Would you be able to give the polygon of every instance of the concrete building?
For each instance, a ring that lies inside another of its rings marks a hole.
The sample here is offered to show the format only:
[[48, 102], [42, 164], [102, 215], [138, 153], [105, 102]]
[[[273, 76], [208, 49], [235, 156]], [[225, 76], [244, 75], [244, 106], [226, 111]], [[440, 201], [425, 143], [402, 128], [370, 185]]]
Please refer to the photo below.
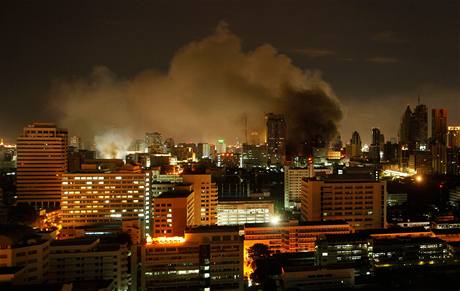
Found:
[[274, 201], [270, 200], [253, 199], [249, 200], [247, 198], [244, 200], [219, 200], [217, 207], [217, 225], [240, 225], [248, 223], [269, 223], [274, 215]]
[[205, 174], [187, 174], [182, 176], [183, 182], [192, 184], [193, 188], [195, 204], [194, 221], [193, 225], [215, 225], [217, 222], [217, 209], [218, 197], [217, 188], [216, 184], [211, 181], [211, 175]]
[[194, 222], [195, 205], [194, 194], [193, 190], [176, 190], [168, 192], [164, 192], [159, 196], [153, 199], [152, 205], [153, 211], [153, 219], [151, 224], [153, 237], [171, 237], [184, 236], [184, 232], [187, 226], [192, 226]]
[[222, 226], [204, 226], [186, 230], [185, 237], [165, 238], [158, 238], [142, 247], [141, 254], [141, 260], [143, 268], [141, 278], [142, 290], [169, 290], [176, 289], [187, 290], [243, 290], [243, 242], [240, 236], [238, 227]]
[[103, 280], [113, 280], [116, 290], [128, 290], [128, 285], [130, 277], [128, 270], [128, 249], [127, 245], [113, 244], [102, 244], [98, 238], [83, 238], [79, 239], [56, 240], [51, 243], [49, 254], [49, 283], [62, 283], [80, 281]]
[[256, 167], [254, 168], [260, 168], [265, 167], [267, 166], [268, 158], [267, 146], [265, 145], [253, 144], [243, 144], [242, 157], [242, 159], [243, 167], [249, 169]]
[[269, 113], [265, 115], [266, 125], [266, 140], [268, 151], [269, 163], [272, 165], [284, 165], [286, 158], [286, 124], [285, 120], [284, 115], [280, 114]]
[[37, 208], [48, 208], [59, 207], [61, 192], [61, 175], [67, 171], [67, 155], [68, 135], [67, 130], [58, 128], [53, 123], [34, 123], [24, 128], [22, 133], [17, 139], [17, 190], [18, 202], [23, 203], [27, 203]]
[[301, 214], [303, 219], [307, 221], [313, 221], [344, 220], [351, 224], [353, 228], [358, 230], [362, 229], [379, 228], [385, 227], [386, 223], [386, 203], [387, 197], [386, 182], [382, 181], [377, 181], [369, 176], [365, 175], [357, 175], [345, 174], [325, 177], [321, 180], [311, 179], [303, 179], [302, 183], [301, 206]]
[[287, 209], [300, 208], [300, 202], [301, 190], [302, 178], [309, 178], [314, 176], [313, 167], [303, 168], [292, 168], [286, 166], [284, 169], [284, 207]]
[[431, 124], [432, 128], [431, 134], [433, 143], [440, 143], [444, 145], [448, 144], [447, 143], [447, 135], [448, 131], [447, 120], [448, 113], [447, 109], [432, 109], [432, 120]]
[[304, 222], [300, 222], [296, 220], [268, 223], [262, 224], [246, 224], [244, 228], [244, 241], [245, 251], [252, 246], [257, 243], [268, 245], [270, 249], [273, 253], [287, 253], [311, 251], [315, 251], [316, 242], [319, 236], [325, 234], [348, 234], [352, 232], [351, 226], [347, 223], [343, 221], [328, 221], [324, 222], [320, 221]]
[[41, 235], [28, 227], [20, 225], [0, 225], [0, 267], [10, 269], [8, 278], [3, 279], [10, 281], [13, 285], [34, 284], [41, 284], [47, 281], [49, 263], [49, 252], [51, 237], [45, 235]]
[[123, 220], [144, 219], [144, 200], [149, 190], [149, 174], [142, 171], [139, 166], [127, 165], [118, 171], [106, 173], [102, 172], [78, 173], [67, 173], [62, 176], [62, 200], [61, 204], [63, 233], [67, 233], [71, 235], [72, 231], [75, 227], [95, 224], [119, 222]]

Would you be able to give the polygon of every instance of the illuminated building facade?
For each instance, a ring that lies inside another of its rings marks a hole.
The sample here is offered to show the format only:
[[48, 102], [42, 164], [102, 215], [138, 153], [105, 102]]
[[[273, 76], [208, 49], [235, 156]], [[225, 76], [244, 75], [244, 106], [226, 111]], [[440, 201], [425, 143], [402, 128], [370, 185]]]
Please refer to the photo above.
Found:
[[221, 226], [213, 226], [209, 227], [203, 226], [187, 230], [184, 237], [158, 238], [142, 247], [141, 252], [142, 271], [141, 280], [142, 290], [170, 290], [174, 289], [209, 290], [243, 290], [243, 241], [239, 234], [239, 227]]
[[312, 167], [304, 168], [295, 168], [285, 167], [284, 172], [284, 208], [300, 208], [300, 203], [301, 189], [302, 179], [304, 178], [313, 177]]
[[68, 137], [67, 130], [58, 128], [54, 124], [48, 123], [34, 123], [24, 128], [22, 135], [17, 138], [17, 190], [18, 202], [27, 203], [37, 208], [51, 208], [59, 206], [61, 191], [61, 175], [67, 171], [67, 151]]
[[267, 201], [256, 199], [252, 200], [219, 200], [217, 207], [217, 225], [240, 225], [248, 223], [269, 223], [274, 215], [274, 201]]
[[216, 184], [211, 181], [211, 175], [205, 174], [188, 174], [182, 176], [183, 182], [192, 184], [193, 188], [195, 204], [194, 221], [193, 225], [213, 225], [217, 224], [217, 213], [218, 193]]
[[244, 239], [245, 250], [258, 243], [264, 244], [268, 245], [271, 251], [275, 253], [288, 253], [297, 252], [314, 251], [317, 239], [320, 235], [327, 234], [348, 234], [352, 232], [351, 226], [347, 223], [343, 221], [330, 221], [324, 222], [320, 221], [304, 222], [300, 222], [296, 220], [283, 222], [260, 224], [246, 224], [244, 228], [245, 241]]
[[321, 180], [307, 179], [302, 180], [301, 209], [301, 214], [303, 219], [307, 221], [328, 220], [344, 220], [351, 224], [353, 228], [358, 230], [362, 229], [379, 228], [385, 227], [386, 223], [386, 203], [387, 197], [386, 182], [382, 181], [377, 181], [367, 176], [353, 175], [345, 175], [329, 176]]
[[275, 165], [278, 164], [283, 165], [286, 159], [286, 124], [285, 120], [284, 115], [280, 114], [269, 113], [265, 115], [266, 125], [266, 140], [268, 151], [269, 160], [271, 165]]
[[153, 211], [153, 217], [151, 225], [153, 229], [152, 233], [154, 237], [170, 237], [183, 236], [187, 226], [193, 225], [194, 221], [195, 206], [194, 197], [194, 192], [190, 190], [176, 190], [168, 192], [164, 192], [159, 196], [154, 198], [152, 203]]
[[[63, 231], [69, 231], [76, 227], [94, 224], [111, 223], [124, 220], [139, 219], [144, 219], [144, 199], [149, 200], [147, 193], [150, 191], [149, 173], [142, 172], [139, 166], [128, 165], [119, 171], [107, 173], [67, 173], [62, 176], [62, 197], [61, 206]], [[145, 220], [150, 219], [148, 211], [146, 212]]]
[[55, 240], [51, 244], [49, 255], [49, 273], [48, 277], [50, 283], [64, 283], [77, 281], [98, 280], [114, 280], [114, 285], [116, 290], [128, 290], [128, 284], [130, 280], [130, 276], [128, 272], [128, 265], [129, 261], [127, 245], [113, 244], [102, 244], [98, 238], [84, 238], [80, 239]]
[[349, 158], [360, 158], [362, 155], [362, 144], [360, 136], [358, 132], [356, 131], [355, 130], [352, 134], [352, 137], [350, 141], [350, 149]]

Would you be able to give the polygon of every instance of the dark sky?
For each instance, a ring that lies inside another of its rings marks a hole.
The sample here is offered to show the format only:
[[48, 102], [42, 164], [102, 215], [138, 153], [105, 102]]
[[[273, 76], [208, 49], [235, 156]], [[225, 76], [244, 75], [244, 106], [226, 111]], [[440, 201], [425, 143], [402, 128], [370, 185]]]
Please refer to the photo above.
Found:
[[148, 69], [166, 71], [175, 52], [183, 45], [210, 35], [220, 21], [225, 21], [232, 32], [241, 38], [244, 49], [250, 50], [267, 42], [294, 60], [294, 64], [302, 69], [316, 69], [322, 71], [322, 76], [332, 87], [344, 106], [345, 116], [339, 127], [344, 140], [349, 141], [352, 131], [357, 129], [365, 142], [369, 142], [372, 126], [380, 127], [386, 137], [395, 137], [400, 118], [407, 104], [416, 105], [418, 94], [429, 107], [444, 107], [449, 109], [449, 124], [460, 124], [460, 1], [365, 1], [215, 1], [7, 1], [0, 10], [0, 135], [12, 142], [23, 126], [33, 120], [59, 120], [58, 114], [50, 104], [49, 97], [52, 84], [59, 81], [88, 76], [95, 66], [104, 65], [120, 78], [129, 79]]

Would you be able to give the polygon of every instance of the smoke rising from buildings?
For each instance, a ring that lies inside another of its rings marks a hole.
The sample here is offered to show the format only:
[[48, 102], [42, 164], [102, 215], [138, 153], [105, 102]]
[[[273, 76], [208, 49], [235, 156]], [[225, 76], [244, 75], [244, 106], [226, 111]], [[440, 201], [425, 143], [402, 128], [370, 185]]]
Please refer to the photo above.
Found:
[[62, 117], [59, 124], [68, 128], [73, 134], [81, 136], [85, 141], [94, 141], [102, 156], [119, 156], [119, 152], [125, 151], [133, 138], [143, 136], [146, 131], [159, 131], [166, 137], [170, 136], [179, 141], [212, 142], [222, 137], [231, 142], [244, 139], [243, 115], [247, 116], [249, 129], [264, 132], [264, 112], [286, 113], [289, 140], [296, 143], [310, 137], [320, 135], [324, 138], [328, 138], [335, 134], [337, 124], [343, 116], [339, 102], [328, 84], [323, 80], [318, 72], [304, 71], [294, 65], [289, 57], [280, 53], [268, 43], [249, 51], [242, 51], [240, 38], [229, 30], [225, 23], [220, 23], [212, 35], [190, 43], [179, 49], [172, 58], [169, 70], [165, 73], [152, 70], [143, 72], [130, 79], [120, 80], [110, 69], [103, 66], [96, 67], [88, 78], [58, 82], [54, 87], [52, 96], [59, 108]]

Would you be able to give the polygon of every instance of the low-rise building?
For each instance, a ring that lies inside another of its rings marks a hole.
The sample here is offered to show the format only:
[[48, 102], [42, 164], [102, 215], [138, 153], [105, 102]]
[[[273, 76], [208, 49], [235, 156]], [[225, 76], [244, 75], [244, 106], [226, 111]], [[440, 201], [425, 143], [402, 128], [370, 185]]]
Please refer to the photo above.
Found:
[[186, 230], [184, 237], [155, 238], [150, 242], [142, 247], [142, 290], [169, 290], [173, 289], [210, 290], [218, 289], [225, 290], [243, 290], [243, 242], [239, 232], [239, 227], [229, 226], [203, 226]]

